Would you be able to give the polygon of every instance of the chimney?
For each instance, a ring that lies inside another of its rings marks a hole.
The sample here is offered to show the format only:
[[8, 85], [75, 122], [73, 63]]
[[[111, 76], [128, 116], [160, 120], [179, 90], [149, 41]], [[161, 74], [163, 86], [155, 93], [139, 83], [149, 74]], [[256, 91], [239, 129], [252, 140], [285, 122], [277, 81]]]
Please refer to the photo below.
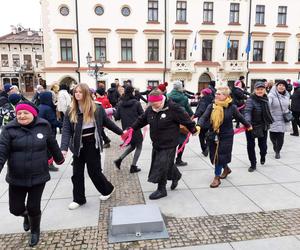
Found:
[[13, 25], [10, 26], [13, 34], [16, 34], [17, 32], [17, 28]]
[[30, 27], [27, 32], [28, 37], [29, 36], [32, 36], [33, 34], [33, 33], [30, 29]]

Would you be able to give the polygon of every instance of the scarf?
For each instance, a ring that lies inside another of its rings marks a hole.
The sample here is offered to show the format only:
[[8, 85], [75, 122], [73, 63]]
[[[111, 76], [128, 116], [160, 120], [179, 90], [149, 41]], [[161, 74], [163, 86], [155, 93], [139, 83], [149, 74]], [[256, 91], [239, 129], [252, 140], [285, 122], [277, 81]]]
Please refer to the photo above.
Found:
[[218, 101], [217, 99], [213, 105], [213, 109], [210, 118], [210, 123], [212, 124], [213, 130], [214, 132], [219, 133], [220, 126], [221, 126], [224, 120], [224, 108], [227, 108], [232, 101], [232, 99], [231, 97], [227, 97], [224, 101]]
[[268, 98], [267, 95], [265, 95], [261, 97], [254, 94], [252, 94], [251, 97], [252, 98], [259, 103], [262, 107], [262, 119], [264, 124], [267, 125], [274, 123], [272, 122], [274, 121], [269, 108]]

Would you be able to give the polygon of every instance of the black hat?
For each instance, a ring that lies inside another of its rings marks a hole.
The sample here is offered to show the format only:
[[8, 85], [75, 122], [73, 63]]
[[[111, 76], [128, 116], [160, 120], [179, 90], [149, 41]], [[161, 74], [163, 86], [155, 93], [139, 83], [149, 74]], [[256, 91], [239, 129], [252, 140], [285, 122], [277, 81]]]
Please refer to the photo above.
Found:
[[265, 88], [265, 84], [266, 83], [259, 81], [255, 83], [254, 87], [255, 89], [260, 88]]
[[103, 88], [98, 88], [96, 91], [96, 93], [100, 95], [101, 96], [105, 95], [105, 89]]
[[279, 86], [277, 85], [281, 84], [285, 85], [285, 89], [286, 87], [287, 89], [288, 85], [287, 81], [283, 80], [278, 80], [280, 81], [276, 82], [276, 86]]

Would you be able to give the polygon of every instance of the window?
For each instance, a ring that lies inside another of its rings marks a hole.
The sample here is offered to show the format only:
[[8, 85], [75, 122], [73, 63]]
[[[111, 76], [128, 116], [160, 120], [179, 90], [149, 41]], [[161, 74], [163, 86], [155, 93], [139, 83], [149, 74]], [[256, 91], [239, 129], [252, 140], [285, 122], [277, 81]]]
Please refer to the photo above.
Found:
[[106, 61], [106, 39], [104, 38], [95, 38], [94, 41], [94, 47], [95, 55], [94, 57], [96, 61]]
[[150, 80], [147, 82], [147, 86], [150, 86], [154, 88], [158, 86], [159, 85], [159, 81], [157, 80]]
[[131, 11], [129, 7], [125, 6], [126, 7], [122, 7], [121, 11], [122, 15], [126, 17], [130, 15]]
[[104, 13], [104, 8], [101, 6], [96, 6], [94, 12], [95, 10], [95, 14], [99, 16], [103, 15]]
[[285, 46], [285, 42], [281, 41], [277, 41], [275, 47], [275, 62], [283, 62], [284, 60]]
[[287, 7], [285, 6], [279, 6], [278, 11], [278, 25], [286, 25], [287, 11]]
[[177, 6], [176, 17], [176, 21], [181, 22], [186, 22], [187, 6], [187, 2], [185, 1], [177, 1], [177, 5], [175, 6]]
[[238, 53], [239, 41], [235, 40], [230, 40], [231, 47], [227, 50], [227, 60], [237, 60], [238, 58]]
[[254, 41], [253, 46], [253, 61], [263, 61], [263, 41]]
[[149, 39], [148, 42], [148, 61], [159, 61], [159, 40], [157, 39]]
[[203, 40], [202, 45], [202, 61], [212, 61], [212, 40]]
[[265, 14], [265, 6], [263, 5], [256, 5], [256, 24], [264, 25], [262, 24], [264, 24]]
[[72, 39], [60, 39], [60, 43], [61, 57], [61, 61], [73, 61], [72, 43]]
[[12, 55], [13, 65], [15, 67], [20, 67], [20, 56], [18, 54], [14, 54]]
[[175, 60], [186, 60], [186, 49], [187, 51], [186, 44], [186, 40], [175, 40]]
[[40, 55], [36, 54], [35, 56], [35, 60], [38, 61], [42, 61], [42, 55]]
[[230, 15], [229, 22], [232, 23], [239, 23], [239, 7], [240, 7], [239, 3], [231, 3], [230, 6]]
[[158, 21], [158, 0], [148, 0], [148, 21]]
[[213, 2], [204, 2], [203, 7], [203, 22], [208, 23], [212, 23], [213, 21]]
[[298, 62], [300, 62], [300, 44], [299, 42], [298, 53]]
[[23, 58], [24, 64], [29, 65], [32, 63], [31, 56], [32, 55], [23, 55]]
[[66, 6], [62, 6], [59, 11], [60, 11], [60, 14], [64, 16], [68, 16], [69, 14], [69, 8]]
[[1, 54], [1, 66], [4, 67], [9, 67], [8, 56], [7, 54]]
[[124, 61], [132, 61], [132, 39], [121, 39], [121, 60]]

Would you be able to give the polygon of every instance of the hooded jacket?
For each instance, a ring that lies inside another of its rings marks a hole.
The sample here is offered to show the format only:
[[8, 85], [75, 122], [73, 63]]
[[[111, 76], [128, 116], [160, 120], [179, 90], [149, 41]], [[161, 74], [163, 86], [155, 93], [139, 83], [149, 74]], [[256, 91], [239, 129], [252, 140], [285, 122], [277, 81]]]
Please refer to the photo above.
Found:
[[193, 115], [193, 112], [189, 104], [188, 99], [184, 93], [175, 89], [174, 89], [166, 96], [174, 102], [178, 104], [182, 107], [183, 107], [186, 112], [191, 116]]
[[111, 104], [111, 105], [115, 106], [117, 104], [120, 97], [120, 95], [116, 87], [116, 85], [117, 84], [113, 83], [111, 84], [111, 88], [109, 88], [107, 92], [108, 93], [108, 97], [109, 101]]
[[291, 110], [294, 112], [299, 112], [300, 114], [300, 87], [296, 87], [298, 88], [294, 88], [294, 91], [291, 97]]

